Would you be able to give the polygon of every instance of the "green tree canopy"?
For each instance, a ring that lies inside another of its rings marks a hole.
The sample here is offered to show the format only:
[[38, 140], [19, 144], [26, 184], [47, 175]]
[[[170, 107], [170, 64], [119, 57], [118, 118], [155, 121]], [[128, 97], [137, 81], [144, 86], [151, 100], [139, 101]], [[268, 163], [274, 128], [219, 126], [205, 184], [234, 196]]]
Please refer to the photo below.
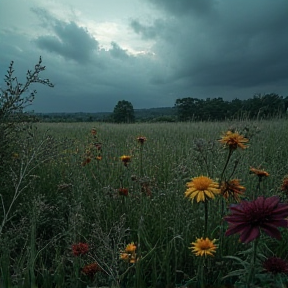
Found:
[[131, 102], [124, 100], [120, 101], [119, 100], [117, 104], [114, 108], [113, 114], [113, 118], [114, 122], [119, 123], [131, 123], [135, 122], [134, 108]]

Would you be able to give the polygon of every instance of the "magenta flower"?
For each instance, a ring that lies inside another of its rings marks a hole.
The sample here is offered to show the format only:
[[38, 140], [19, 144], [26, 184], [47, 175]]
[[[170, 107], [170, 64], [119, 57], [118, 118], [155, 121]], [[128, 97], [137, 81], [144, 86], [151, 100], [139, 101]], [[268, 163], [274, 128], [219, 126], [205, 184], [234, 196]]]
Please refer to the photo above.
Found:
[[281, 239], [281, 234], [277, 227], [284, 227], [288, 228], [288, 220], [286, 219], [288, 216], [288, 204], [280, 203], [279, 197], [273, 196], [266, 199], [262, 196], [253, 201], [243, 201], [236, 205], [231, 205], [230, 208], [231, 214], [223, 218], [228, 222], [229, 226], [227, 231], [225, 235], [228, 236], [236, 233], [240, 233], [240, 242], [248, 243], [253, 240], [260, 236], [260, 230], [262, 231], [271, 237], [278, 239]]
[[288, 274], [288, 262], [278, 257], [270, 257], [263, 262], [263, 267], [265, 272], [268, 272], [273, 274], [277, 274], [281, 273]]

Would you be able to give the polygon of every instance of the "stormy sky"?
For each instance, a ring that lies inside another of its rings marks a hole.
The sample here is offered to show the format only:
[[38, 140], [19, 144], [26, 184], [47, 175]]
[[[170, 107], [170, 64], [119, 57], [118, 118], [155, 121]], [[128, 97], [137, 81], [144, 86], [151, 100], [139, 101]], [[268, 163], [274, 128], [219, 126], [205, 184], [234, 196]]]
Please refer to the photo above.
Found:
[[33, 68], [41, 55], [46, 69], [42, 74], [41, 78], [48, 78], [56, 87], [50, 88], [39, 84], [33, 86], [38, 92], [31, 108], [36, 112], [111, 112], [119, 100], [131, 101], [135, 109], [173, 106], [177, 98], [191, 97], [203, 99], [221, 97], [225, 100], [252, 98], [255, 93], [276, 93], [283, 96], [288, 96], [288, 0], [116, 0], [0, 0], [0, 87], [5, 87], [3, 79], [11, 60], [14, 61], [15, 74], [22, 83], [25, 79], [26, 70]]

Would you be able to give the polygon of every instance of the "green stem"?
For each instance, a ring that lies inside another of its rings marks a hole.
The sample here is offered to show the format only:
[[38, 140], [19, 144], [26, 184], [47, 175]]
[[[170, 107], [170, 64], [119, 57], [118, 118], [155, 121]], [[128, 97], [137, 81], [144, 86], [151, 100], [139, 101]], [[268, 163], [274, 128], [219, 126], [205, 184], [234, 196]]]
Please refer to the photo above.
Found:
[[140, 149], [140, 177], [143, 177], [143, 144], [141, 144]]
[[250, 269], [248, 276], [248, 280], [246, 284], [246, 286], [247, 288], [251, 287], [250, 284], [253, 284], [254, 281], [255, 267], [257, 255], [257, 245], [258, 247], [259, 238], [258, 238], [254, 240], [252, 250], [252, 255]]
[[204, 288], [205, 286], [204, 274], [205, 264], [205, 256], [203, 256], [202, 255], [201, 260], [199, 264], [198, 271], [198, 281], [200, 285], [201, 288]]
[[207, 234], [208, 218], [208, 203], [207, 199], [204, 203], [204, 218], [205, 216], [204, 221], [205, 221], [204, 224], [204, 235], [206, 238]]
[[227, 167], [232, 154], [233, 154], [234, 150], [233, 149], [229, 149], [229, 153], [224, 167], [220, 177], [220, 186], [222, 181], [222, 180]]

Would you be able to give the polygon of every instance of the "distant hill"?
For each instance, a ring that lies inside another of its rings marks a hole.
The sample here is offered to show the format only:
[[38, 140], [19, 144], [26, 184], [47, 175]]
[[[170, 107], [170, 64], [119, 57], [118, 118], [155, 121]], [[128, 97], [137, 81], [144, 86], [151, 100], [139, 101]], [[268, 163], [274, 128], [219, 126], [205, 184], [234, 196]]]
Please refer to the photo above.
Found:
[[[112, 112], [100, 112], [92, 113], [79, 112], [75, 113], [33, 113], [41, 122], [96, 122], [100, 121], [107, 122], [112, 122]], [[172, 107], [161, 107], [157, 108], [135, 109], [134, 110], [136, 122], [156, 122], [160, 121], [171, 122], [176, 121], [176, 109]]]

